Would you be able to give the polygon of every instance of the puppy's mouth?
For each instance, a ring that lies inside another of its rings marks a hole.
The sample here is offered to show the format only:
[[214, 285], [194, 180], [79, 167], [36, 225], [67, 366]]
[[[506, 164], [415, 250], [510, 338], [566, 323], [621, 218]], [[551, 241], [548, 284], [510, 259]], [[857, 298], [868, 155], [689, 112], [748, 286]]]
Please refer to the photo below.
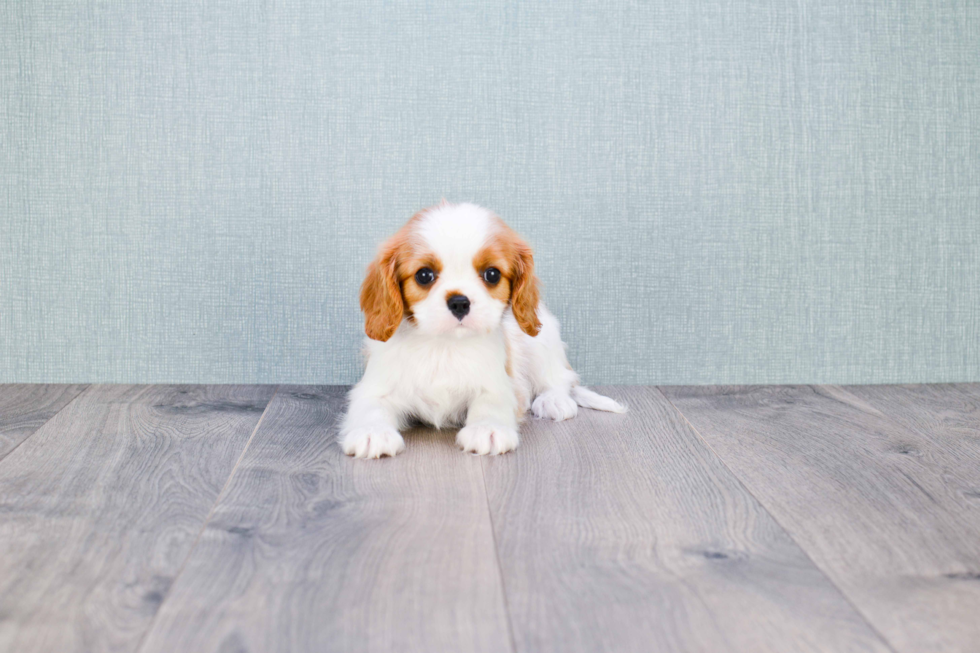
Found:
[[473, 336], [485, 335], [489, 334], [493, 331], [493, 327], [477, 323], [475, 324], [471, 322], [467, 323], [461, 321], [449, 330], [448, 333], [457, 338], [465, 338]]
[[449, 331], [457, 337], [461, 337], [478, 332], [478, 329], [472, 324], [464, 318], [463, 320], [459, 320]]

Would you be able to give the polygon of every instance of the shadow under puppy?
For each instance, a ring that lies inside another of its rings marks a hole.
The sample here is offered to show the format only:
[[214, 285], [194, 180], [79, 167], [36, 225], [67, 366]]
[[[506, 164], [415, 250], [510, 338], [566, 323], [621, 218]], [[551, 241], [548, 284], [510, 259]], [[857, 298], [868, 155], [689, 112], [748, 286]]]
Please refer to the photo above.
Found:
[[461, 426], [455, 441], [465, 451], [480, 454], [500, 454], [515, 449], [519, 441], [517, 428], [529, 408], [536, 417], [563, 420], [575, 417], [579, 406], [613, 412], [625, 412], [625, 407], [582, 386], [567, 360], [557, 321], [540, 301], [531, 248], [493, 212], [472, 204], [444, 203], [413, 215], [405, 226], [381, 246], [378, 257], [369, 265], [359, 298], [365, 317], [367, 367], [362, 380], [350, 391], [350, 406], [341, 426], [341, 447], [346, 454], [366, 458], [397, 455], [405, 446], [400, 431], [415, 419], [436, 427]]

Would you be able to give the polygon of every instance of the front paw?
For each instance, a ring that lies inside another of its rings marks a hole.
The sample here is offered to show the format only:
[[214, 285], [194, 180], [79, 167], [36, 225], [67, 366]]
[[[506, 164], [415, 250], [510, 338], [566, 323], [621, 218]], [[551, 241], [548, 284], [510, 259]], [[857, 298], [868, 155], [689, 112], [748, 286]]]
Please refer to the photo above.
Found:
[[519, 443], [518, 432], [514, 429], [503, 425], [486, 423], [466, 426], [459, 431], [456, 438], [457, 445], [465, 451], [482, 455], [490, 454], [494, 455], [504, 453], [515, 449]]
[[573, 418], [577, 415], [578, 406], [568, 393], [555, 390], [550, 390], [536, 397], [532, 405], [532, 412], [536, 417], [541, 418], [552, 419], [556, 421], [560, 421]]
[[347, 431], [343, 436], [341, 446], [344, 453], [359, 458], [379, 458], [383, 456], [394, 456], [405, 449], [404, 441], [401, 435], [396, 429], [383, 424], [363, 427], [355, 427]]

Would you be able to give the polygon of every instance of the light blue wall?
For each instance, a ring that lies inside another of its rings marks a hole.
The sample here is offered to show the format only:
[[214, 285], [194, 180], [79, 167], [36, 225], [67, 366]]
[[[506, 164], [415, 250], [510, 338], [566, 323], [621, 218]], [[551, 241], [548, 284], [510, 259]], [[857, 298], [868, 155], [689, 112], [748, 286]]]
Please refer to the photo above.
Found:
[[0, 381], [350, 382], [357, 377], [361, 323], [355, 289], [377, 243], [419, 208], [444, 197], [492, 206], [533, 242], [548, 304], [564, 323], [572, 363], [593, 383], [862, 382], [980, 380], [980, 2], [853, 1], [488, 2], [256, 1], [182, 2], [2, 2], [0, 10]]

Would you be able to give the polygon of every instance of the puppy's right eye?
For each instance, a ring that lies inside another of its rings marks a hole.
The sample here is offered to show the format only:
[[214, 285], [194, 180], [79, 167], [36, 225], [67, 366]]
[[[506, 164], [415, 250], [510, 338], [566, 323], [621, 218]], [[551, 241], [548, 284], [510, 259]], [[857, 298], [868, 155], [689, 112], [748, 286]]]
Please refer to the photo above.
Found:
[[435, 279], [435, 272], [429, 268], [421, 268], [416, 272], [415, 277], [416, 282], [421, 286], [426, 286], [432, 283]]

